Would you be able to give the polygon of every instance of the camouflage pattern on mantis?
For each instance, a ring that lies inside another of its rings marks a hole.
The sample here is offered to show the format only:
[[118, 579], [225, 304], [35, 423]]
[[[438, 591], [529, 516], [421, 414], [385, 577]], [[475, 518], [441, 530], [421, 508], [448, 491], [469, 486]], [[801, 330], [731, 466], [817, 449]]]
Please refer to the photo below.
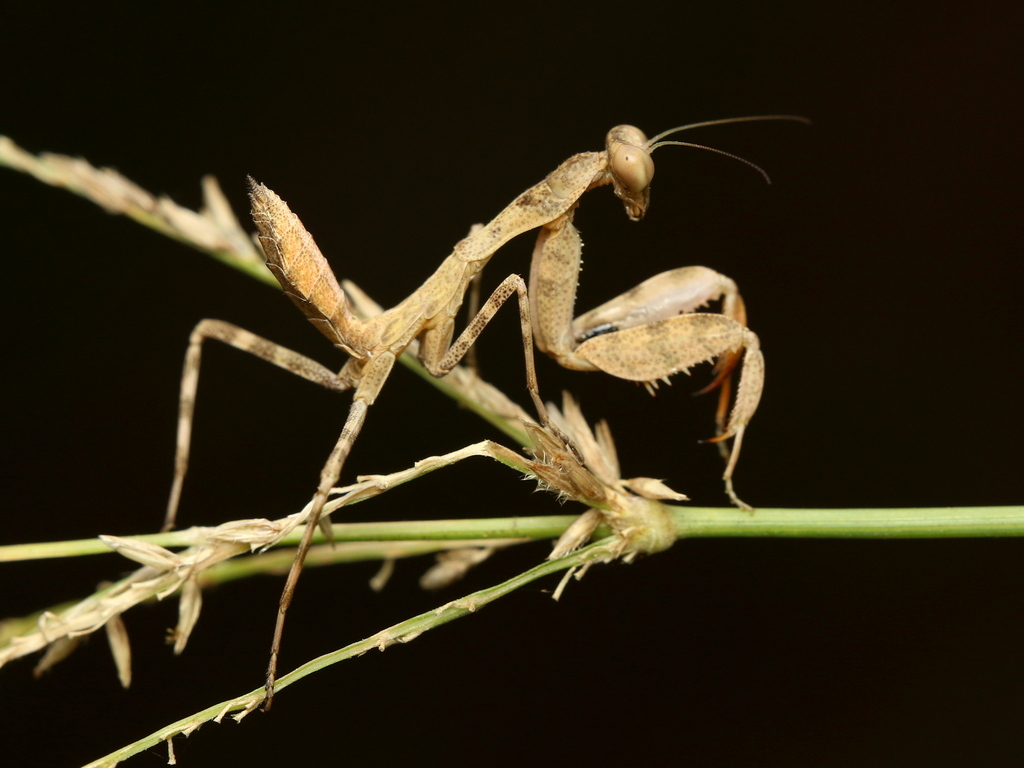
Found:
[[[202, 342], [217, 339], [335, 391], [354, 390], [353, 401], [340, 435], [324, 467], [308, 514], [306, 530], [281, 598], [267, 675], [265, 709], [271, 704], [284, 621], [315, 527], [367, 415], [399, 356], [417, 339], [419, 359], [433, 376], [445, 376], [463, 358], [501, 305], [515, 294], [518, 301], [528, 390], [542, 424], [560, 435], [540, 398], [533, 358], [533, 342], [567, 368], [599, 371], [652, 385], [701, 362], [718, 360], [714, 386], [722, 385], [718, 419], [718, 440], [734, 438], [724, 477], [731, 501], [744, 507], [732, 489], [732, 477], [744, 432], [758, 405], [765, 371], [757, 337], [745, 327], [744, 305], [732, 280], [703, 267], [680, 268], [657, 276], [579, 318], [572, 319], [582, 244], [571, 219], [584, 192], [610, 184], [632, 220], [642, 219], [649, 204], [653, 149], [667, 144], [711, 148], [664, 139], [668, 134], [694, 127], [755, 120], [804, 120], [780, 115], [714, 121], [673, 129], [649, 140], [633, 126], [617, 126], [608, 133], [605, 151], [574, 154], [538, 184], [525, 191], [486, 225], [474, 227], [426, 281], [397, 306], [368, 319], [359, 318], [310, 234], [280, 196], [250, 178], [252, 213], [268, 265], [291, 300], [348, 359], [338, 374], [302, 355], [221, 320], [202, 320], [192, 332], [182, 380], [174, 481], [165, 519], [165, 529], [174, 525], [187, 466]], [[524, 232], [540, 228], [531, 268], [530, 291], [519, 275], [508, 275], [455, 339], [455, 319], [471, 282], [503, 245]], [[743, 366], [735, 403], [727, 420], [730, 374], [742, 356]], [[697, 313], [693, 310], [721, 297], [722, 314]]]

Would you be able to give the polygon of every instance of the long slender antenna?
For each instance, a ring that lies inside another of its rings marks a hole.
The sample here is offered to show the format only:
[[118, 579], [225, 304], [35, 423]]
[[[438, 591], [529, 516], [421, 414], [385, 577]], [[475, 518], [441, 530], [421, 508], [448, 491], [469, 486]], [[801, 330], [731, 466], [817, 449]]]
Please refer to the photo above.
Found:
[[668, 136], [683, 131], [697, 128], [727, 124], [758, 121], [781, 120], [793, 121], [810, 124], [810, 120], [801, 116], [785, 115], [763, 115], [721, 119], [690, 124], [673, 128], [663, 132], [648, 141], [647, 151], [652, 152], [661, 146], [672, 145], [682, 146], [700, 149], [722, 155], [738, 161], [754, 169], [765, 179], [766, 183], [771, 184], [771, 180], [767, 173], [759, 166], [739, 156], [709, 146], [673, 140], [669, 141], [663, 140]]
[[811, 124], [810, 120], [801, 116], [789, 115], [763, 115], [759, 116], [751, 116], [720, 119], [695, 123], [676, 127], [663, 132], [649, 140], [648, 150], [653, 151], [661, 140], [670, 135], [679, 132], [692, 129], [711, 126], [747, 122], [781, 120], [800, 122], [806, 124]]
[[719, 154], [738, 161], [752, 168], [762, 175], [766, 182], [771, 185], [771, 180], [766, 171], [759, 166], [739, 156], [708, 146], [691, 143], [672, 140], [673, 141], [661, 141], [655, 146], [676, 145], [700, 149]]

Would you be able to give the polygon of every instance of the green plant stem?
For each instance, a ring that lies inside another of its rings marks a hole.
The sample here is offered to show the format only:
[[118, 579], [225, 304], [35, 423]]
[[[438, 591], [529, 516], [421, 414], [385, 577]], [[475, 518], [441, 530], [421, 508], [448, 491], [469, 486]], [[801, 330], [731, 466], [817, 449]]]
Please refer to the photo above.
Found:
[[920, 538], [1024, 536], [1024, 505], [1012, 506], [855, 509], [757, 509], [752, 515], [733, 508], [672, 508], [680, 537], [747, 537], [830, 538]]
[[[759, 509], [753, 514], [730, 508], [670, 507], [680, 538], [715, 537], [866, 538], [915, 538], [1024, 536], [1024, 506], [888, 509]], [[542, 540], [556, 538], [576, 519], [575, 515], [510, 518], [334, 524], [333, 533], [336, 542], [401, 541], [440, 541], [464, 539], [524, 538]], [[111, 553], [111, 549], [98, 539], [0, 546], [0, 562]], [[189, 546], [195, 542], [204, 529], [191, 530], [128, 537], [165, 547]], [[281, 546], [297, 544], [304, 529], [299, 527], [280, 541]], [[325, 539], [319, 531], [313, 541], [322, 543]], [[608, 529], [598, 529], [598, 535], [606, 534]]]

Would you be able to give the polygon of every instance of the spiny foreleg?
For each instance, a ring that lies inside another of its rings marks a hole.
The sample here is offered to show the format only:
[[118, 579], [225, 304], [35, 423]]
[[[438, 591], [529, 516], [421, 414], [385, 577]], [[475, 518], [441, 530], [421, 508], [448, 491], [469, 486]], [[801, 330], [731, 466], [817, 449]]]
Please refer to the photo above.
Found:
[[[739, 457], [743, 436], [747, 425], [756, 410], [762, 393], [764, 381], [764, 360], [756, 335], [748, 330], [744, 344], [743, 359], [740, 380], [733, 409], [727, 426], [716, 439], [720, 445], [729, 438], [733, 438], [724, 476], [726, 492], [733, 504], [747, 511], [753, 511], [752, 507], [741, 500], [735, 493], [732, 478]], [[723, 394], [721, 402], [727, 402], [727, 394]], [[723, 386], [728, 386], [728, 380]]]
[[764, 360], [757, 335], [734, 320], [722, 315], [707, 313], [689, 313], [591, 337], [582, 342], [574, 354], [601, 370], [620, 378], [646, 383], [656, 382], [678, 372], [685, 372], [694, 365], [720, 358], [724, 355], [743, 355], [741, 375], [734, 405], [725, 430], [716, 440], [734, 439], [724, 475], [726, 491], [733, 503], [745, 509], [751, 509], [736, 496], [731, 482], [746, 427], [757, 408], [763, 388], [764, 376]]
[[[578, 342], [599, 334], [611, 332], [665, 318], [701, 310], [711, 302], [721, 301], [721, 314], [743, 326], [747, 325], [745, 305], [734, 280], [708, 268], [700, 266], [689, 266], [666, 271], [647, 280], [626, 292], [576, 319], [572, 324], [572, 336]], [[703, 394], [719, 388], [720, 394], [715, 416], [717, 442], [723, 458], [728, 462], [730, 452], [722, 437], [726, 432], [732, 394], [732, 374], [742, 355], [742, 349], [733, 349], [716, 358], [713, 381], [697, 393]]]

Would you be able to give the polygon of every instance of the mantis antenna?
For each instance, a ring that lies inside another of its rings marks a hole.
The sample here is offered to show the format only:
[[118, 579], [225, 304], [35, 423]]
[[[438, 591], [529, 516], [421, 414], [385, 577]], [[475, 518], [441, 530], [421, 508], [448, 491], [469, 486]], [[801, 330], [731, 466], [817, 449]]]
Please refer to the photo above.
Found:
[[765, 115], [723, 119], [694, 123], [673, 128], [659, 134], [648, 141], [647, 151], [652, 152], [661, 146], [672, 145], [682, 146], [700, 149], [715, 153], [738, 161], [752, 168], [762, 175], [767, 184], [771, 184], [770, 177], [761, 167], [741, 157], [709, 146], [679, 141], [664, 141], [665, 137], [685, 130], [727, 124], [758, 121], [781, 120], [795, 121], [810, 124], [810, 120], [801, 116], [785, 115]]

